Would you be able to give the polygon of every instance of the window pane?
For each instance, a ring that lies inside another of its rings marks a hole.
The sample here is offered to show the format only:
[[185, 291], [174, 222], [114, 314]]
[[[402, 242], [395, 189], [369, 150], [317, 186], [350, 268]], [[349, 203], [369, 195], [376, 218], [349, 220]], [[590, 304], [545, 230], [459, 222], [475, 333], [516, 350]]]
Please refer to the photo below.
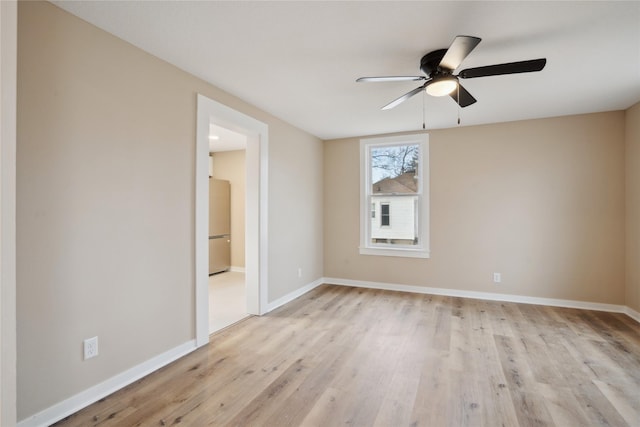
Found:
[[418, 184], [420, 151], [418, 144], [399, 144], [396, 145], [373, 146], [370, 150], [371, 201], [374, 206], [379, 206], [380, 217], [377, 221], [372, 218], [370, 232], [371, 244], [396, 245], [418, 245], [417, 203], [419, 191]]
[[396, 196], [392, 195], [379, 196], [373, 195], [370, 200], [380, 213], [380, 220], [372, 218], [370, 226], [370, 243], [373, 244], [414, 246], [418, 244], [418, 204], [419, 196], [413, 196], [400, 195]]
[[419, 149], [419, 145], [415, 144], [405, 145], [372, 147], [370, 151], [371, 179], [372, 187], [371, 194], [413, 194], [418, 193]]

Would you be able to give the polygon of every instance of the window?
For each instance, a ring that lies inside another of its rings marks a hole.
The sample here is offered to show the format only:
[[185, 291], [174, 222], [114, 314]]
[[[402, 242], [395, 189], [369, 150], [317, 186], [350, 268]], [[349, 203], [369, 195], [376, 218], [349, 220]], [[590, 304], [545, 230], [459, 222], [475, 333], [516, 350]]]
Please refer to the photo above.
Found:
[[381, 206], [381, 217], [380, 226], [390, 226], [390, 213], [389, 206], [391, 206], [387, 203], [379, 205]]
[[424, 134], [362, 139], [360, 143], [361, 167], [361, 235], [360, 254], [377, 255], [429, 258], [429, 234], [428, 163], [428, 136]]

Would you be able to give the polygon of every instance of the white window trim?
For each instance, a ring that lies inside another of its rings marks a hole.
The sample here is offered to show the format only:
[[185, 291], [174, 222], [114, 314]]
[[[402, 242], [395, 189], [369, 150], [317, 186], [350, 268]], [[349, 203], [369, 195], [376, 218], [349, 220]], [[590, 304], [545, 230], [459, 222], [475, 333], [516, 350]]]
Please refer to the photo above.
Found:
[[[359, 254], [364, 255], [393, 256], [397, 257], [430, 258], [429, 208], [430, 204], [429, 193], [429, 148], [428, 133], [388, 137], [366, 138], [360, 140], [360, 239]], [[367, 192], [371, 187], [371, 174], [369, 173], [370, 165], [369, 147], [384, 145], [405, 145], [408, 144], [420, 144], [421, 158], [419, 176], [422, 193], [422, 204], [419, 211], [419, 240], [420, 244], [414, 247], [400, 246], [388, 246], [372, 245], [370, 237], [371, 210]]]

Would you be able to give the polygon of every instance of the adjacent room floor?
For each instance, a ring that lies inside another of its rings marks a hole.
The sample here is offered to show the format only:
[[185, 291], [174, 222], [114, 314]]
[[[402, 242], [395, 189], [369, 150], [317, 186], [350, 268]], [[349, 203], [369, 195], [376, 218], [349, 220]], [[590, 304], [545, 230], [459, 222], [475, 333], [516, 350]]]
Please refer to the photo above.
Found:
[[235, 323], [247, 317], [246, 306], [245, 273], [229, 271], [209, 276], [209, 333], [214, 333]]

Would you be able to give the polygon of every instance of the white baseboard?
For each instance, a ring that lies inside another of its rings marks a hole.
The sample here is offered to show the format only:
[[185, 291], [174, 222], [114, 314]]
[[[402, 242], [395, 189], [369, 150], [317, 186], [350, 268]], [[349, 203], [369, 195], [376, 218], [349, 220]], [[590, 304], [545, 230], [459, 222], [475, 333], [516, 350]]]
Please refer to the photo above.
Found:
[[629, 312], [629, 308], [625, 306], [619, 305], [559, 299], [534, 297], [506, 294], [470, 291], [440, 288], [426, 287], [408, 285], [363, 281], [325, 277], [324, 283], [337, 285], [359, 287], [426, 294], [499, 301], [552, 306], [593, 310], [628, 314], [633, 317]]
[[639, 323], [640, 323], [640, 313], [634, 310], [627, 306], [624, 312], [630, 317]]
[[231, 266], [230, 269], [231, 272], [245, 273], [245, 267], [243, 267]]
[[304, 286], [272, 302], [268, 303], [266, 312], [269, 312], [297, 298], [314, 289], [321, 284], [325, 283], [324, 278], [320, 278], [315, 281]]
[[168, 351], [152, 358], [103, 382], [73, 396], [21, 421], [16, 425], [19, 427], [33, 427], [48, 426], [117, 391], [145, 376], [182, 357], [196, 349], [196, 340], [191, 340]]

